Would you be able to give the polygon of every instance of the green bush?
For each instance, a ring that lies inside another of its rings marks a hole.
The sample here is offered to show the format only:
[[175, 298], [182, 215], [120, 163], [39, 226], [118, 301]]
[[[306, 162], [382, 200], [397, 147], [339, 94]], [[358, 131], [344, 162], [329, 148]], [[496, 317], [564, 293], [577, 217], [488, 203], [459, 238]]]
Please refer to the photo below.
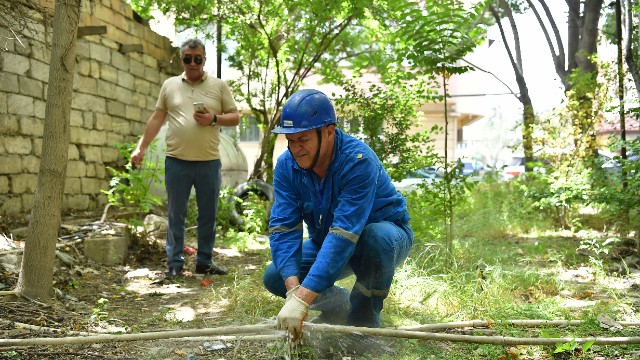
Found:
[[[619, 156], [615, 156], [613, 160], [620, 164], [619, 170], [608, 170], [600, 169], [594, 176], [595, 189], [593, 198], [593, 202], [597, 204], [602, 211], [600, 214], [612, 228], [627, 232], [637, 230], [640, 222], [640, 175], [640, 161], [636, 160], [623, 159]], [[640, 137], [627, 142], [615, 142], [613, 149], [616, 150], [625, 145], [629, 154], [640, 154]]]
[[[153, 206], [162, 204], [160, 197], [153, 194], [152, 189], [156, 186], [163, 183], [164, 173], [164, 165], [160, 162], [155, 162], [147, 156], [139, 168], [134, 169], [129, 161], [122, 167], [118, 169], [107, 165], [107, 170], [111, 173], [112, 177], [109, 183], [111, 187], [107, 190], [100, 190], [108, 196], [108, 200], [110, 205], [122, 208], [132, 208], [136, 214], [138, 219], [145, 214], [149, 213]], [[119, 151], [120, 157], [128, 160], [133, 150], [135, 149], [136, 143], [119, 144], [113, 144]], [[156, 139], [149, 146], [148, 153], [154, 153], [156, 146]]]

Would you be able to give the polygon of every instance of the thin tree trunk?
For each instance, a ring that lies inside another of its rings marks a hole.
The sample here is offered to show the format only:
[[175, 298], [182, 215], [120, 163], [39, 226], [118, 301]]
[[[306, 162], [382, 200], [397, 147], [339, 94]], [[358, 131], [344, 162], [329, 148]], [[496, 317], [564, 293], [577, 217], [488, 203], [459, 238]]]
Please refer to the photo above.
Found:
[[[523, 106], [522, 146], [526, 165], [530, 163], [534, 160], [533, 145], [533, 127], [535, 119], [535, 111], [530, 97], [528, 91], [528, 87], [524, 75], [523, 63], [521, 59], [520, 40], [518, 30], [510, 8], [506, 3], [501, 2], [501, 6], [508, 20], [512, 30], [515, 53], [515, 57], [507, 41], [505, 32], [501, 22], [500, 16], [494, 6], [490, 6], [490, 10], [499, 28], [502, 39], [513, 69], [518, 87], [519, 93], [518, 99]], [[527, 172], [533, 169], [529, 166], [524, 166]]]
[[265, 127], [265, 132], [260, 142], [260, 153], [254, 165], [250, 178], [255, 179], [262, 179], [269, 183], [271, 183], [273, 179], [273, 157], [276, 139], [276, 138], [269, 128]]
[[61, 211], [66, 172], [69, 139], [70, 113], [75, 63], [75, 50], [77, 30], [80, 16], [81, 0], [57, 0], [55, 4], [53, 26], [52, 48], [44, 126], [42, 153], [38, 178], [22, 264], [16, 290], [27, 297], [49, 302], [53, 294], [53, 271], [56, 241], [61, 220]]
[[634, 49], [633, 44], [637, 43], [633, 41], [635, 29], [633, 25], [633, 19], [634, 17], [633, 12], [634, 0], [626, 0], [625, 4], [626, 4], [625, 12], [626, 16], [626, 22], [627, 36], [625, 44], [625, 59], [633, 79], [638, 96], [640, 96], [640, 72], [633, 53], [639, 49]]
[[444, 94], [444, 114], [445, 120], [444, 137], [444, 155], [445, 175], [444, 179], [446, 180], [445, 193], [443, 199], [445, 211], [444, 212], [444, 220], [448, 254], [447, 253], [449, 266], [453, 265], [453, 261], [454, 251], [453, 247], [454, 241], [454, 235], [453, 231], [454, 226], [453, 201], [453, 191], [451, 187], [452, 175], [450, 177], [448, 155], [448, 141], [449, 135], [448, 103], [447, 99], [448, 93], [447, 82], [449, 74], [448, 75], [444, 67], [441, 72]]

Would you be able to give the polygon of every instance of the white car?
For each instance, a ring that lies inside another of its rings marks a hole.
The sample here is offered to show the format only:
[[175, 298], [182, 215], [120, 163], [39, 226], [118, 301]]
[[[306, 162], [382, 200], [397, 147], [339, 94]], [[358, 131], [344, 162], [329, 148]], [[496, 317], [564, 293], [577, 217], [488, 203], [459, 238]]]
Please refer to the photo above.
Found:
[[507, 165], [502, 168], [502, 176], [504, 181], [509, 180], [514, 178], [520, 175], [525, 172], [525, 163], [524, 156], [514, 156]]
[[[503, 167], [502, 172], [502, 176], [505, 181], [512, 179], [524, 173], [525, 171], [525, 160], [524, 156], [514, 156], [511, 160], [507, 165]], [[545, 166], [548, 165], [548, 162], [543, 160], [534, 160], [530, 163], [533, 167], [533, 171], [538, 172], [544, 174], [546, 171]]]
[[399, 181], [391, 181], [398, 191], [408, 191], [417, 190], [419, 184], [424, 183], [431, 182], [437, 179], [436, 173], [436, 169], [430, 166], [414, 171], [410, 172], [405, 178]]

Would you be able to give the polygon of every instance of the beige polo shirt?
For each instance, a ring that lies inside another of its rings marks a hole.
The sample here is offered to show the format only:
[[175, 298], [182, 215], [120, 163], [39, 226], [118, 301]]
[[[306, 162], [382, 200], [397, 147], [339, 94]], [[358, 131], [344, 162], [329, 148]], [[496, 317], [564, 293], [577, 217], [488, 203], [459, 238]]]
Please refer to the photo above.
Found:
[[208, 107], [210, 112], [217, 115], [237, 111], [236, 103], [225, 81], [205, 74], [199, 82], [193, 85], [186, 80], [184, 72], [182, 75], [171, 77], [163, 83], [156, 105], [157, 110], [167, 112], [168, 129], [166, 134], [167, 156], [189, 161], [204, 161], [220, 159], [219, 149], [220, 135], [219, 126], [200, 126], [193, 117], [193, 102], [202, 102]]

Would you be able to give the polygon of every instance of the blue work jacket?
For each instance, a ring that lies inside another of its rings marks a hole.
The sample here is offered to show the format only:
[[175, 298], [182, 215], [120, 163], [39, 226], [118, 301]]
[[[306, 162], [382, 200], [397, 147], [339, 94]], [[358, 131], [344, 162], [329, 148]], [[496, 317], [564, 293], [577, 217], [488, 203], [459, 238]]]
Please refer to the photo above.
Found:
[[273, 261], [283, 279], [293, 276], [300, 276], [303, 233], [303, 222], [306, 223], [310, 241], [314, 241], [320, 249], [316, 260], [301, 285], [319, 294], [333, 285], [340, 273], [351, 257], [361, 234], [367, 224], [385, 221], [396, 221], [406, 216], [406, 200], [395, 188], [377, 156], [370, 147], [358, 139], [336, 129], [333, 158], [325, 177], [319, 181], [317, 175], [311, 171], [300, 168], [289, 151], [279, 157], [274, 172], [274, 182], [275, 200], [271, 210], [269, 226], [271, 252]]

